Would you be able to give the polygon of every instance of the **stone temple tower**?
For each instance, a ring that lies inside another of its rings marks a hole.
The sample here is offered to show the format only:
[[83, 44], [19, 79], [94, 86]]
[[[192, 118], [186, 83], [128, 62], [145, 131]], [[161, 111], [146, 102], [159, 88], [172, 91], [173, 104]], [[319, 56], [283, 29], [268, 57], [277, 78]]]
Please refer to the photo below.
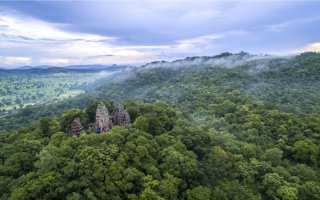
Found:
[[84, 129], [79, 118], [75, 118], [72, 123], [71, 126], [69, 133], [70, 136], [79, 136], [81, 134], [85, 133], [84, 130]]
[[122, 104], [119, 104], [118, 106], [118, 110], [115, 116], [114, 117], [114, 121], [115, 125], [119, 125], [121, 126], [128, 127], [130, 123], [130, 117], [127, 111], [128, 110], [125, 110]]
[[106, 105], [101, 101], [98, 105], [97, 107], [96, 114], [95, 128], [97, 133], [105, 132], [111, 129], [113, 125], [108, 112]]

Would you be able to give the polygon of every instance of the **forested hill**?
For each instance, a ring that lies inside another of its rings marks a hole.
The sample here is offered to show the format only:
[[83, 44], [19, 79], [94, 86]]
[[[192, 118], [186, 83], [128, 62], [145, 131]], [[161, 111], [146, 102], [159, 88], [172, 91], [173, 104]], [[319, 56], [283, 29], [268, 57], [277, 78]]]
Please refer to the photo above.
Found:
[[96, 93], [103, 96], [116, 99], [135, 99], [143, 101], [150, 102], [161, 99], [168, 102], [172, 105], [184, 108], [190, 108], [202, 106], [206, 110], [209, 105], [216, 102], [218, 97], [232, 91], [237, 93], [261, 100], [267, 105], [283, 111], [299, 114], [320, 112], [320, 53], [306, 53], [293, 57], [275, 57], [267, 55], [261, 56], [256, 56], [241, 52], [237, 54], [224, 53], [213, 57], [194, 57], [172, 62], [154, 62], [144, 66], [132, 76], [126, 80], [109, 85], [102, 86], [96, 89]]
[[[243, 52], [238, 54], [226, 53], [211, 57], [194, 57], [172, 62], [154, 62], [137, 69], [130, 77], [104, 84], [80, 97], [47, 107], [43, 106], [40, 112], [35, 108], [24, 114], [25, 108], [11, 121], [6, 121], [6, 126], [17, 120], [25, 120], [31, 116], [35, 118], [47, 109], [58, 117], [43, 118], [26, 127], [9, 130], [0, 134], [0, 189], [1, 199], [184, 199], [192, 200], [249, 199], [313, 200], [320, 199], [320, 152], [320, 101], [320, 53], [307, 53], [292, 57], [254, 56]], [[122, 101], [131, 119], [131, 123], [128, 127], [114, 126], [109, 132], [97, 134], [95, 130], [90, 128], [95, 120], [94, 114], [100, 100], [104, 101], [111, 115], [115, 113], [115, 106]], [[78, 137], [71, 137], [67, 134], [71, 128], [71, 123], [76, 117], [80, 120], [86, 132]]]
[[55, 67], [57, 66], [36, 67], [24, 67], [12, 69], [4, 69], [0, 68], [0, 72], [2, 76], [7, 75], [12, 75], [23, 74], [21, 75], [30, 74], [45, 74], [66, 73], [76, 73], [74, 72], [83, 73], [91, 73], [98, 72], [102, 71], [117, 72], [124, 70], [128, 70], [131, 68], [128, 66], [123, 65], [117, 66], [118, 65], [112, 66], [104, 66], [94, 65], [84, 66], [80, 65], [78, 66], [74, 65], [76, 66]]

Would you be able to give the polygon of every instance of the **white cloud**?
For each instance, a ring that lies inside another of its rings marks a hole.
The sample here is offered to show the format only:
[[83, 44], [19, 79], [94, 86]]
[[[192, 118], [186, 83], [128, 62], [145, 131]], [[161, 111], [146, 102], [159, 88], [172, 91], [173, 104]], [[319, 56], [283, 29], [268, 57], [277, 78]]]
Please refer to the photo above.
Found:
[[[70, 25], [45, 22], [28, 16], [15, 15], [8, 13], [0, 12], [0, 52], [3, 55], [20, 58], [26, 55], [33, 58], [28, 60], [19, 59], [15, 61], [2, 60], [2, 64], [9, 65], [18, 65], [22, 64], [39, 65], [56, 65], [89, 64], [140, 63], [148, 62], [160, 59], [178, 59], [177, 55], [198, 55], [204, 52], [211, 54], [218, 46], [217, 41], [228, 37], [241, 36], [248, 33], [242, 30], [227, 31], [222, 33], [202, 35], [175, 41], [168, 45], [119, 45], [121, 38], [104, 36], [92, 34], [65, 31], [64, 29]], [[218, 14], [209, 10], [200, 15], [203, 17], [213, 17]], [[184, 16], [184, 18], [199, 14], [195, 12]], [[102, 55], [113, 55], [111, 56], [100, 56]]]
[[22, 64], [23, 65], [27, 65], [31, 63], [32, 59], [28, 57], [2, 57], [2, 59], [0, 59], [2, 62], [3, 63], [6, 65], [15, 65], [19, 64], [18, 65]]
[[[25, 16], [21, 17], [0, 12], [0, 45], [0, 50], [8, 52], [15, 56], [1, 58], [2, 64], [9, 65], [31, 64], [36, 65], [42, 64], [55, 65], [78, 64], [87, 64], [91, 63], [103, 64], [144, 62], [147, 57], [145, 51], [157, 51], [157, 50], [169, 48], [169, 46], [156, 45], [154, 46], [143, 45], [133, 46], [122, 46], [116, 45], [117, 38], [113, 37], [107, 37], [98, 35], [81, 33], [69, 32], [65, 31], [59, 28], [69, 25], [63, 24], [55, 24], [42, 21]], [[32, 54], [33, 59], [19, 56], [21, 53], [26, 54]], [[111, 56], [100, 57], [96, 55], [113, 55]]]
[[301, 48], [289, 51], [291, 52], [289, 53], [296, 53], [311, 52], [320, 52], [320, 42], [318, 43], [312, 43], [305, 46]]
[[171, 46], [172, 52], [185, 53], [191, 53], [196, 54], [201, 52], [202, 50], [207, 49], [211, 49], [216, 47], [215, 41], [221, 39], [225, 37], [223, 34], [211, 34], [213, 35], [208, 35], [191, 38], [182, 40], [178, 40], [175, 45]]
[[201, 44], [209, 42], [213, 40], [215, 40], [220, 39], [224, 37], [225, 36], [221, 34], [218, 34], [214, 35], [209, 35], [197, 37], [189, 39], [183, 40], [178, 40], [177, 42], [182, 45], [188, 45], [197, 44]]
[[[55, 24], [41, 21], [33, 18], [14, 16], [7, 14], [0, 13], [0, 28], [2, 35], [0, 35], [0, 50], [10, 50], [18, 59], [2, 59], [2, 63], [8, 65], [30, 64], [37, 65], [54, 65], [85, 64], [94, 63], [101, 64], [124, 63], [139, 63], [148, 62], [157, 59], [166, 52], [166, 54], [199, 53], [200, 49], [213, 48], [215, 41], [224, 37], [224, 34], [214, 34], [196, 37], [177, 41], [171, 45], [131, 45], [127, 46], [117, 45], [118, 38], [112, 37], [107, 37], [98, 35], [81, 33], [68, 32], [59, 28], [69, 26], [65, 24]], [[22, 52], [24, 54], [28, 53], [35, 59], [27, 59], [18, 55]], [[99, 55], [113, 55], [111, 56], [97, 56]]]
[[22, 41], [29, 43], [31, 43], [35, 40], [42, 40], [48, 42], [61, 42], [73, 40], [97, 41], [102, 40], [113, 40], [116, 38], [102, 36], [91, 34], [78, 33], [74, 33], [63, 31], [58, 29], [69, 25], [65, 24], [49, 23], [26, 16], [15, 16], [1, 12], [0, 13], [0, 27], [3, 38], [4, 37], [11, 41], [21, 42]]
[[69, 64], [69, 59], [61, 58], [44, 58], [42, 59], [38, 62], [44, 65], [65, 65]]

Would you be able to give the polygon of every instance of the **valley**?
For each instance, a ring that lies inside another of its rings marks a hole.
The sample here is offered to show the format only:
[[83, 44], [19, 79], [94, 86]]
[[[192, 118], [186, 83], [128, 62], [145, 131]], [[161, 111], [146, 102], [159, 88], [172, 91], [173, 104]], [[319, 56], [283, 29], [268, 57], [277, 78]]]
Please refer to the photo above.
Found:
[[93, 85], [98, 80], [107, 77], [122, 69], [112, 70], [114, 71], [98, 69], [77, 69], [57, 68], [52, 67], [44, 69], [38, 69], [34, 68], [28, 69], [18, 69], [10, 70], [0, 69], [0, 113], [6, 114], [25, 107], [29, 105], [41, 105], [53, 103], [84, 93], [86, 89]]

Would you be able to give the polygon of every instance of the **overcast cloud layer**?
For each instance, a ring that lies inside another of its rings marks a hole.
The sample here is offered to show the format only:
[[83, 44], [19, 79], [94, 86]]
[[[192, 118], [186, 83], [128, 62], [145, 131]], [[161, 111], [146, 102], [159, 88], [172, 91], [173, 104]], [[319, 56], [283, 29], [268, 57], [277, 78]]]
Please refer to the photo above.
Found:
[[222, 1], [136, 1], [74, 1], [70, 2], [58, 1], [38, 1], [30, 2], [22, 1], [0, 2], [0, 67], [14, 67], [24, 65], [55, 65], [59, 66], [77, 64], [138, 64], [158, 60], [172, 60], [189, 56], [212, 55], [227, 51], [232, 52], [246, 51], [252, 53], [287, 54], [308, 51], [320, 51], [320, 1], [314, 1]]

